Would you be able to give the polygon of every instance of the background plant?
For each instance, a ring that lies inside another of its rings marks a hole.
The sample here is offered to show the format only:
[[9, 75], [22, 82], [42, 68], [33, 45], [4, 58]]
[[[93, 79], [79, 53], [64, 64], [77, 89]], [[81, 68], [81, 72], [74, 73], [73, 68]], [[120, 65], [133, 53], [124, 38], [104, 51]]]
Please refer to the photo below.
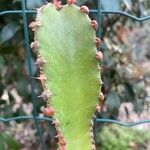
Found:
[[144, 150], [149, 148], [148, 145], [150, 134], [145, 131], [140, 131], [134, 128], [131, 128], [121, 127], [117, 125], [105, 125], [105, 126], [102, 130], [100, 134], [98, 134], [97, 141], [99, 149], [106, 150], [113, 150], [111, 149], [120, 150], [120, 149], [127, 150], [135, 150], [133, 149], [140, 150]]

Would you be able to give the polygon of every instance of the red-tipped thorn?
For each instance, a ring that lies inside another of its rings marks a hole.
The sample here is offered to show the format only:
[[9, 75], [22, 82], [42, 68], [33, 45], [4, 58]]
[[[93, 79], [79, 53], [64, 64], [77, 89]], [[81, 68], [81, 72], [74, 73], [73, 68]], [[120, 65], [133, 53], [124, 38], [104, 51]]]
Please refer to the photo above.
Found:
[[66, 150], [66, 147], [64, 146], [60, 146], [60, 149], [58, 150]]
[[95, 41], [96, 45], [99, 49], [101, 45], [101, 41], [100, 38], [97, 38], [96, 36]]
[[96, 30], [98, 29], [98, 24], [96, 20], [92, 20], [91, 22], [91, 26]]
[[99, 95], [100, 100], [102, 100], [103, 102], [104, 98], [105, 98], [103, 93], [101, 91]]
[[66, 144], [66, 142], [64, 138], [60, 139], [59, 138], [59, 143], [60, 145], [65, 146]]
[[39, 46], [39, 45], [38, 41], [35, 41], [31, 43], [30, 46], [34, 53], [35, 53]]
[[57, 10], [60, 10], [62, 8], [61, 1], [59, 0], [53, 0], [53, 3]]
[[49, 117], [53, 116], [55, 112], [53, 108], [52, 107], [48, 107], [43, 110], [43, 114], [48, 117]]
[[96, 148], [95, 144], [92, 144], [92, 150], [96, 150]]
[[80, 11], [83, 13], [84, 13], [88, 14], [89, 12], [89, 8], [86, 6], [84, 5], [80, 7]]
[[96, 58], [98, 61], [102, 61], [103, 59], [103, 53], [101, 51], [97, 51], [96, 54]]
[[39, 21], [34, 22], [34, 20], [29, 26], [32, 30], [33, 31], [34, 31], [41, 26]]
[[77, 3], [76, 2], [76, 0], [67, 0], [67, 4], [69, 5]]

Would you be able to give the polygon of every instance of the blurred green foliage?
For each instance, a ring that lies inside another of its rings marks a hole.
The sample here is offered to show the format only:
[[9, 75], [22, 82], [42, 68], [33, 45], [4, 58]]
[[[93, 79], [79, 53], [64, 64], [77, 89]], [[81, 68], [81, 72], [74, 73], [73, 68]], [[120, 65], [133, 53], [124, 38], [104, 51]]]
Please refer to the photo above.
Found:
[[10, 135], [5, 133], [1, 133], [0, 136], [0, 150], [4, 150], [8, 149], [11, 150], [9, 149], [14, 150], [19, 150], [19, 145], [17, 141]]
[[146, 150], [148, 149], [147, 144], [150, 139], [150, 133], [146, 131], [142, 131], [137, 129], [131, 128], [121, 127], [117, 125], [105, 125], [101, 132], [97, 135], [97, 141], [98, 149], [105, 150], [140, 150]]

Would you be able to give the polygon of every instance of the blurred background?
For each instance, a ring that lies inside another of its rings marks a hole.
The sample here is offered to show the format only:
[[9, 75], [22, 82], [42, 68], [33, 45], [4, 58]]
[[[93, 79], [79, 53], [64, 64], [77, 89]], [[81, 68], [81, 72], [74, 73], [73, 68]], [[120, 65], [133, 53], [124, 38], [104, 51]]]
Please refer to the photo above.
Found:
[[[102, 90], [105, 95], [105, 103], [104, 101], [102, 112], [96, 115], [99, 118], [106, 118], [118, 120], [124, 122], [134, 122], [146, 120], [150, 120], [150, 26], [150, 20], [142, 22], [136, 22], [129, 18], [121, 15], [110, 14], [102, 15], [101, 32], [102, 45], [101, 50], [104, 55], [104, 59], [102, 63], [102, 78], [104, 82]], [[7, 118], [25, 115], [27, 116], [32, 115], [33, 107], [31, 100], [31, 88], [28, 67], [28, 61], [24, 46], [23, 20], [21, 14], [0, 15], [0, 117]], [[105, 123], [97, 123], [96, 136], [97, 150], [150, 150], [150, 124], [143, 124], [130, 128], [122, 127], [117, 125]], [[12, 121], [8, 123], [4, 123], [0, 122], [0, 150], [40, 150], [42, 147], [33, 121], [27, 120], [29, 121]], [[101, 5], [103, 10], [122, 11], [126, 12], [137, 17], [142, 17], [150, 15], [150, 0], [101, 0]], [[39, 123], [43, 136], [44, 141], [48, 149], [54, 150], [56, 146], [54, 136], [55, 132], [52, 126], [47, 122], [43, 121]], [[13, 10], [21, 10], [21, 0], [0, 0], [0, 11]], [[26, 8], [29, 10], [34, 10], [46, 3], [46, 0], [26, 0]], [[98, 9], [98, 2], [95, 0], [77, 0], [77, 6], [86, 5], [91, 9]], [[33, 77], [38, 75], [38, 71], [34, 63], [35, 59], [35, 55], [32, 53], [31, 57]], [[39, 98], [36, 99], [37, 104], [36, 108], [39, 116], [43, 116], [40, 109], [45, 103]], [[35, 79], [34, 84], [35, 87], [34, 92], [37, 97], [41, 92], [41, 85]], [[36, 14], [28, 14], [28, 25], [34, 20]], [[29, 30], [29, 37], [31, 43], [33, 40], [33, 33]], [[90, 19], [97, 19], [97, 14], [90, 14]], [[66, 1], [62, 0], [65, 5]]]

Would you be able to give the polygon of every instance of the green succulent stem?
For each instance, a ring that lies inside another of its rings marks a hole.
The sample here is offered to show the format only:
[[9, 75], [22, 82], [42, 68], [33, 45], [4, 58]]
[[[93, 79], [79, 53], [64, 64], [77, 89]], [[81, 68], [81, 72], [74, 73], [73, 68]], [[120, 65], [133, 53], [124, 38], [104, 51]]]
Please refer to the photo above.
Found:
[[101, 89], [100, 78], [100, 73], [98, 67], [98, 63], [95, 56], [97, 49], [95, 41], [95, 30], [91, 25], [91, 21], [86, 13], [81, 12], [79, 7], [72, 4], [63, 6], [58, 10], [55, 5], [49, 3], [38, 10], [36, 21], [40, 22], [40, 26], [34, 26], [35, 30], [35, 40], [39, 43], [35, 47], [37, 55], [41, 55], [43, 58], [37, 62], [40, 66], [40, 73], [43, 75], [39, 78], [41, 79], [44, 90], [50, 90], [41, 95], [46, 99], [48, 98], [47, 105], [53, 107], [55, 111], [54, 117], [56, 120], [55, 125], [58, 132], [59, 144], [59, 150], [94, 150], [93, 130], [92, 129], [93, 124], [92, 117], [96, 110], [97, 103], [99, 102], [99, 94]]

